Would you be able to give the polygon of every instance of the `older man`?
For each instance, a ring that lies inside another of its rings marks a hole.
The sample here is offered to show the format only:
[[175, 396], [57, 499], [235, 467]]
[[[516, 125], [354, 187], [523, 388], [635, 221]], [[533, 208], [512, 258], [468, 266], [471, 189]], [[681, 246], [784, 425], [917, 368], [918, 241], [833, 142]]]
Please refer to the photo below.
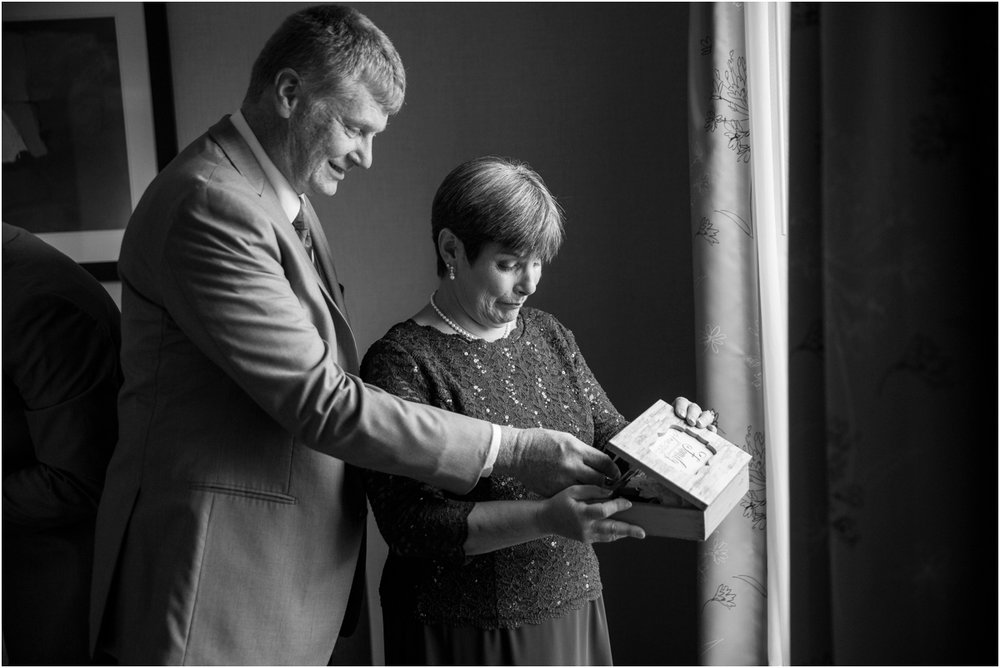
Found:
[[352, 168], [371, 166], [373, 140], [403, 103], [405, 76], [399, 56], [386, 36], [364, 16], [349, 7], [325, 6], [300, 11], [286, 20], [259, 54], [241, 110], [223, 119], [181, 153], [150, 185], [129, 222], [121, 251], [124, 386], [119, 401], [120, 441], [110, 466], [99, 512], [91, 623], [98, 658], [128, 664], [326, 664], [352, 601], [359, 601], [358, 557], [364, 534], [366, 502], [350, 464], [405, 475], [461, 493], [495, 469], [519, 477], [532, 489], [547, 495], [574, 483], [600, 483], [618, 471], [607, 457], [565, 433], [543, 430], [517, 430], [402, 401], [357, 379], [358, 356], [327, 243], [307, 195], [333, 195]]

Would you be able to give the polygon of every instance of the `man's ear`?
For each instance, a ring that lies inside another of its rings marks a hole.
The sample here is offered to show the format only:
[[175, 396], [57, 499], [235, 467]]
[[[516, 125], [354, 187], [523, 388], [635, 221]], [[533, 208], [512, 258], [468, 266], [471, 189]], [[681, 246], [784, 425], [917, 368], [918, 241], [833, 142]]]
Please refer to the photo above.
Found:
[[298, 74], [292, 68], [283, 68], [275, 75], [274, 86], [274, 101], [278, 115], [286, 119], [290, 117], [295, 108], [302, 103], [302, 82]]

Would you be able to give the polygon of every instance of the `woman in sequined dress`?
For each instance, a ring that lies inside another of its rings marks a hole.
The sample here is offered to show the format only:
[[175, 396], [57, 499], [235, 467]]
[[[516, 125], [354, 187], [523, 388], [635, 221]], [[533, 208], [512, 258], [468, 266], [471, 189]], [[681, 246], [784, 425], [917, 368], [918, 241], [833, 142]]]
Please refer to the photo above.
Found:
[[[498, 475], [482, 479], [470, 493], [459, 497], [407, 478], [367, 472], [367, 492], [378, 525], [390, 548], [380, 586], [387, 665], [608, 665], [612, 662], [598, 562], [590, 543], [644, 537], [642, 529], [610, 517], [630, 505], [601, 487], [575, 485], [546, 500], [531, 494], [514, 479]], [[486, 156], [453, 169], [437, 191], [431, 212], [440, 284], [425, 307], [412, 318], [397, 325], [371, 347], [362, 364], [363, 379], [400, 396], [502, 424], [565, 430], [599, 449], [626, 424], [588, 368], [571, 332], [548, 313], [523, 306], [538, 285], [543, 264], [554, 257], [562, 241], [562, 212], [538, 175], [522, 162]], [[702, 428], [715, 416], [680, 396], [674, 403], [675, 413]]]

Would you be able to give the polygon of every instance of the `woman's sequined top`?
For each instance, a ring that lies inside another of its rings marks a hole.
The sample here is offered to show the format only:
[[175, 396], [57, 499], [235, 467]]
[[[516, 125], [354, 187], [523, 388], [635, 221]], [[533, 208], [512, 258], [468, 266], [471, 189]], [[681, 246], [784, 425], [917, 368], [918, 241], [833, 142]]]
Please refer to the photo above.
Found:
[[[492, 629], [534, 624], [579, 608], [600, 595], [602, 589], [597, 558], [591, 546], [557, 535], [467, 558], [462, 548], [467, 536], [467, 517], [476, 501], [537, 498], [514, 479], [499, 474], [481, 480], [469, 494], [458, 496], [404, 477], [366, 471], [366, 490], [378, 525], [390, 548], [380, 587], [382, 605], [423, 622]], [[363, 379], [402, 397], [504, 425], [523, 428], [542, 427], [570, 432], [584, 442], [601, 447], [627, 423], [610, 402], [581, 355], [572, 333], [546, 312], [523, 307], [515, 329], [507, 338], [492, 342], [466, 340], [411, 321], [398, 324], [370, 348], [362, 364]]]

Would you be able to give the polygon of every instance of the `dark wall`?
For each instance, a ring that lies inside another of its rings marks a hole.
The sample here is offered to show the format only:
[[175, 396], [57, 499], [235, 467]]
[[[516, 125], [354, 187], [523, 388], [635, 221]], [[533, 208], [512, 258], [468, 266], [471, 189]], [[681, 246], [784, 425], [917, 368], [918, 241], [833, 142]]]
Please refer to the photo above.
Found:
[[[600, 4], [374, 3], [358, 6], [395, 41], [408, 70], [407, 104], [376, 142], [374, 167], [367, 173], [351, 173], [334, 199], [314, 201], [332, 245], [361, 349], [425, 303], [436, 282], [429, 230], [429, 204], [442, 177], [462, 160], [488, 153], [509, 155], [528, 161], [543, 177], [566, 210], [567, 240], [530, 303], [556, 314], [576, 335], [589, 364], [621, 412], [632, 418], [657, 399], [694, 394], [694, 344], [687, 153], [686, 96], [687, 3]], [[654, 538], [599, 547], [615, 659], [618, 664], [696, 664], [695, 545], [685, 542]], [[224, 114], [239, 108], [253, 57], [282, 18], [305, 3], [169, 3], [168, 12], [179, 144], [184, 146]], [[380, 546], [374, 544], [372, 566], [378, 576]]]

